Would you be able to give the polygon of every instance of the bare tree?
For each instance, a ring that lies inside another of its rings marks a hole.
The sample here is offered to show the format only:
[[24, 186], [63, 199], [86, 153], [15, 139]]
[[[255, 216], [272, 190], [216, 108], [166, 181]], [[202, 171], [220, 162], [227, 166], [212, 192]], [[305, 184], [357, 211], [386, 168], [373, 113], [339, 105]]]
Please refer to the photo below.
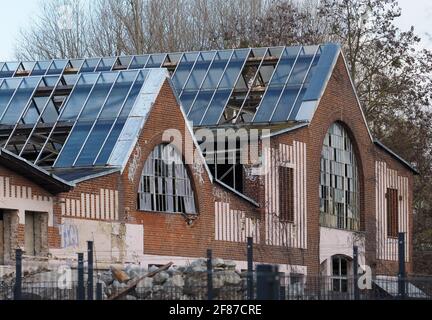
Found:
[[88, 29], [89, 24], [87, 12], [89, 11], [86, 4], [79, 0], [61, 0], [59, 1], [41, 1], [40, 5], [41, 11], [34, 20], [29, 29], [23, 29], [20, 33], [21, 37], [16, 47], [16, 54], [18, 58], [30, 60], [33, 59], [72, 58], [85, 56], [89, 54]]

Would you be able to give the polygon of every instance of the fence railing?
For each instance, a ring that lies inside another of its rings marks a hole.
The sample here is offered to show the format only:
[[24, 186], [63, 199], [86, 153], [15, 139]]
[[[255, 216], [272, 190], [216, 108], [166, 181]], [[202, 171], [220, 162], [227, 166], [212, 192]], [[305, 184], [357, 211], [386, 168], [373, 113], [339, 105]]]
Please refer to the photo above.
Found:
[[[303, 300], [369, 300], [392, 299], [432, 299], [432, 277], [407, 277], [404, 268], [404, 253], [400, 254], [400, 266], [398, 276], [338, 276], [332, 277], [320, 275], [284, 274], [278, 272], [277, 266], [259, 265], [253, 270], [253, 238], [247, 238], [247, 271], [237, 272], [234, 265], [222, 267], [214, 263], [211, 249], [207, 253], [207, 260], [198, 261], [198, 265], [169, 273], [172, 263], [168, 264], [150, 272], [139, 272], [137, 277], [121, 279], [112, 270], [108, 280], [100, 277], [106, 270], [96, 270], [93, 261], [93, 242], [88, 241], [87, 260], [86, 267], [83, 253], [78, 253], [78, 262], [75, 276], [67, 281], [32, 281], [22, 277], [22, 252], [18, 248], [16, 252], [16, 265], [15, 280], [7, 282], [0, 280], [0, 300], [22, 299], [29, 300], [117, 300], [121, 299], [138, 300]], [[358, 247], [353, 246], [353, 264], [357, 267]], [[399, 245], [402, 252], [404, 247], [404, 234], [400, 234]], [[353, 273], [358, 274], [358, 269], [354, 268]]]
[[[395, 277], [373, 277], [369, 283], [361, 283], [358, 296], [354, 294], [356, 281], [351, 277], [305, 276], [301, 278], [278, 274], [255, 272], [251, 275], [244, 273], [236, 273], [235, 277], [228, 274], [220, 275], [216, 272], [212, 272], [211, 299], [216, 300], [231, 300], [244, 301], [248, 300], [248, 276], [253, 276], [252, 289], [252, 300], [355, 300], [385, 300], [416, 299], [427, 300], [432, 299], [432, 279], [415, 277], [403, 279], [404, 291], [404, 296], [399, 295], [399, 280]], [[178, 276], [182, 283], [173, 283], [169, 281], [148, 286], [139, 284], [126, 294], [117, 298], [124, 300], [209, 300], [208, 272], [194, 272]], [[89, 299], [88, 280], [84, 283], [77, 282], [61, 283], [53, 281], [47, 282], [22, 282], [19, 299], [28, 300], [76, 300]], [[119, 294], [128, 284], [126, 283], [119, 287], [109, 287], [95, 279], [93, 286], [93, 299], [108, 299]], [[15, 300], [16, 282], [8, 285], [0, 284], [0, 300]], [[85, 292], [80, 296], [79, 291]], [[95, 269], [95, 274], [99, 273]]]

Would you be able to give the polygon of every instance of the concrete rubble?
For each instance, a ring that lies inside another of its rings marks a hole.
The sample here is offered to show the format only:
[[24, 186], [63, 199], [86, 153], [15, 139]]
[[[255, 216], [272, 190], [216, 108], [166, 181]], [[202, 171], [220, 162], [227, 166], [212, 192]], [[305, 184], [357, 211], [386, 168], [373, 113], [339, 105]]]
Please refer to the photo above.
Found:
[[[169, 300], [198, 300], [207, 298], [207, 261], [204, 259], [198, 259], [185, 266], [179, 266], [173, 265], [168, 270], [159, 272], [152, 277], [143, 278], [134, 289], [121, 299], [130, 300], [134, 298], [138, 299]], [[236, 271], [236, 264], [232, 261], [226, 261], [218, 258], [213, 260], [213, 281], [214, 297], [218, 299], [242, 299], [246, 293], [246, 276]], [[136, 265], [128, 265], [123, 270], [131, 280], [122, 283], [118, 276], [118, 272], [113, 272], [113, 269], [100, 274], [99, 281], [103, 282], [104, 292], [105, 299], [116, 293], [118, 293], [136, 280], [150, 272], [155, 272], [159, 269], [153, 266], [148, 270], [143, 269]]]
[[[96, 289], [96, 283], [102, 283], [103, 299], [144, 300], [199, 300], [207, 298], [207, 259], [198, 259], [187, 265], [172, 265], [163, 271], [156, 266], [151, 266], [148, 270], [137, 264], [130, 264], [122, 266], [117, 265], [101, 270], [94, 270], [94, 284]], [[38, 268], [30, 268], [23, 270], [23, 296], [31, 294], [28, 298], [53, 300], [60, 299], [72, 299], [76, 296], [77, 269], [71, 269], [72, 285], [67, 289], [58, 289], [59, 279], [59, 272], [40, 267]], [[246, 275], [236, 271], [236, 264], [232, 261], [215, 258], [213, 262], [213, 291], [215, 299], [243, 299], [246, 294]], [[0, 300], [8, 300], [13, 298], [13, 286], [15, 282], [15, 273], [12, 269], [7, 272], [3, 272], [0, 276]], [[85, 273], [85, 285], [87, 282], [87, 273]], [[126, 290], [127, 292], [117, 297], [122, 292]]]

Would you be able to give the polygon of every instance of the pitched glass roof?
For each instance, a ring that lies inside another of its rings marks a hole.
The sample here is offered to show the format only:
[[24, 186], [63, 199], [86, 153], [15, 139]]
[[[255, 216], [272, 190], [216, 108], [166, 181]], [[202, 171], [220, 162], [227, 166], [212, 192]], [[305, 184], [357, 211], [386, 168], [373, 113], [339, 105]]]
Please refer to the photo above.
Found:
[[126, 154], [134, 142], [148, 110], [144, 105], [149, 99], [140, 101], [140, 93], [145, 85], [153, 81], [163, 81], [169, 73], [185, 113], [195, 127], [245, 123], [268, 124], [310, 121], [324, 89], [340, 50], [339, 45], [328, 44], [316, 46], [277, 47], [220, 50], [196, 52], [148, 54], [144, 55], [66, 60], [62, 59], [43, 61], [0, 62], [0, 146], [40, 166], [59, 168], [66, 168], [122, 165]]
[[60, 167], [107, 165], [115, 145], [152, 68], [145, 70], [111, 71], [84, 73], [71, 76], [63, 74], [0, 79], [0, 146], [38, 165]]
[[316, 46], [276, 47], [172, 53], [160, 53], [132, 56], [27, 62], [0, 62], [0, 78], [58, 74], [67, 75], [123, 70], [130, 70], [165, 67], [170, 71], [173, 83], [188, 118], [196, 126], [215, 126], [227, 123], [242, 123], [271, 124], [292, 121], [309, 121], [316, 107], [316, 102], [320, 97], [340, 49], [339, 45], [327, 44]]

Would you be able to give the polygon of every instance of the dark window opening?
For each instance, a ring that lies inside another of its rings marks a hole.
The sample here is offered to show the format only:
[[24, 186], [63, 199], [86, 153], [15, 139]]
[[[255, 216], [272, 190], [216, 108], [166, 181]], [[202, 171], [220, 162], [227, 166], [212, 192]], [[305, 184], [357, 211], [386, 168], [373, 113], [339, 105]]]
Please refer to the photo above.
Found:
[[397, 189], [393, 189], [389, 188], [388, 187], [386, 196], [387, 210], [387, 233], [389, 237], [394, 237], [395, 239], [398, 235], [398, 218], [399, 208], [398, 204], [399, 200], [398, 191]]
[[294, 222], [294, 172], [293, 168], [284, 167], [280, 166], [279, 169], [279, 204], [280, 220], [286, 222]]

